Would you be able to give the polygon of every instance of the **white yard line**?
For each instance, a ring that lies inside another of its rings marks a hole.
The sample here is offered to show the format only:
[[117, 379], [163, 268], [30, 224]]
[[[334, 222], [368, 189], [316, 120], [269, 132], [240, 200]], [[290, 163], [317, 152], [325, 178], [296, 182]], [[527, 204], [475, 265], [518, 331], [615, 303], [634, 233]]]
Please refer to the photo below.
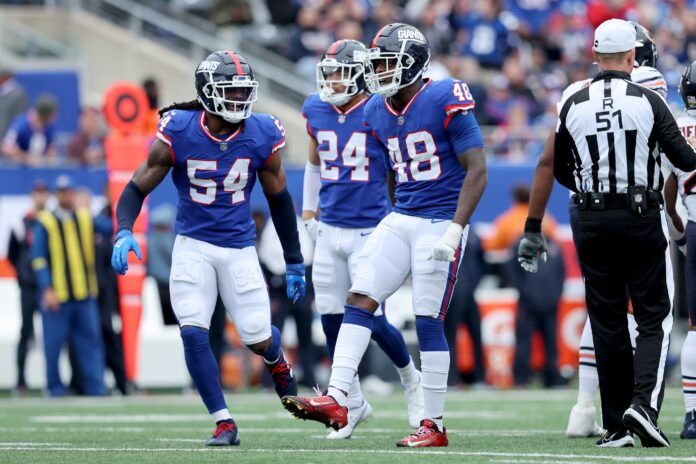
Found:
[[32, 447], [40, 447], [61, 446], [71, 446], [71, 443], [43, 442], [0, 442], [0, 448], [9, 447], [23, 446]]
[[537, 458], [554, 459], [562, 459], [564, 463], [568, 460], [597, 460], [615, 462], [696, 462], [696, 457], [687, 456], [683, 457], [671, 456], [626, 456], [538, 453], [513, 453], [493, 452], [422, 450], [409, 449], [397, 450], [369, 450], [335, 449], [268, 449], [260, 448], [248, 449], [235, 447], [222, 449], [201, 448], [133, 448], [123, 447], [109, 448], [87, 447], [51, 447], [41, 448], [18, 446], [3, 448], [3, 451], [61, 451], [84, 452], [118, 452], [149, 453], [191, 452], [195, 453], [212, 452], [247, 453], [274, 453], [311, 454], [322, 453], [394, 455], [403, 454], [416, 454], [423, 457], [438, 456], [485, 457], [497, 457], [533, 460], [532, 462], [539, 462]]
[[[57, 424], [62, 423], [134, 423], [169, 422], [210, 422], [210, 416], [203, 414], [187, 414], [175, 413], [171, 414], [160, 413], [156, 414], [76, 414], [44, 415], [30, 416], [29, 421], [34, 422]], [[447, 413], [447, 418], [461, 419], [508, 420], [522, 417], [521, 414], [502, 411], [473, 410], [471, 411], [453, 411]], [[255, 414], [233, 413], [233, 417], [239, 422], [264, 422], [270, 419], [286, 419], [290, 421], [295, 419], [285, 411], [279, 411], [268, 414]], [[406, 413], [401, 411], [379, 411], [374, 414], [376, 419], [406, 419]]]

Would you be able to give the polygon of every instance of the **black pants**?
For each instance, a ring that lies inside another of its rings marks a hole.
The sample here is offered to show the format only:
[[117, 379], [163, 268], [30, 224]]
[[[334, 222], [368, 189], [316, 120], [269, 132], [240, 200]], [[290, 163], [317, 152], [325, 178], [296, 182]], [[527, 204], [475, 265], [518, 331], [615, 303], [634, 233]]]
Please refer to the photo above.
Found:
[[17, 347], [16, 359], [18, 375], [17, 380], [17, 387], [23, 388], [26, 387], [25, 370], [25, 365], [30, 343], [34, 337], [33, 319], [34, 313], [39, 309], [38, 290], [37, 285], [20, 285], [21, 312], [22, 322], [19, 340]]
[[[128, 393], [121, 333], [117, 333], [114, 329], [112, 322], [113, 314], [120, 315], [120, 309], [118, 288], [115, 273], [109, 280], [109, 284], [100, 287], [100, 292], [97, 301], [101, 317], [101, 330], [105, 356], [105, 366], [112, 371], [117, 389], [124, 395]], [[114, 272], [110, 268], [109, 272]]]
[[[652, 208], [643, 218], [626, 209], [611, 209], [602, 211], [585, 210], [578, 212], [574, 238], [585, 283], [586, 299], [593, 335], [600, 388], [604, 426], [610, 433], [623, 429], [622, 415], [632, 402], [658, 415], [664, 392], [664, 368], [672, 325], [673, 281], [667, 240], [663, 228], [663, 212]], [[632, 303], [639, 334], [636, 341], [635, 357], [632, 354], [626, 315], [628, 307], [627, 291]]]
[[541, 311], [531, 311], [520, 305], [516, 322], [516, 346], [513, 369], [515, 384], [524, 386], [530, 382], [532, 374], [530, 363], [532, 339], [534, 331], [540, 331], [544, 344], [545, 355], [544, 378], [544, 386], [549, 387], [560, 385], [560, 375], [557, 368], [557, 308], [547, 308]]

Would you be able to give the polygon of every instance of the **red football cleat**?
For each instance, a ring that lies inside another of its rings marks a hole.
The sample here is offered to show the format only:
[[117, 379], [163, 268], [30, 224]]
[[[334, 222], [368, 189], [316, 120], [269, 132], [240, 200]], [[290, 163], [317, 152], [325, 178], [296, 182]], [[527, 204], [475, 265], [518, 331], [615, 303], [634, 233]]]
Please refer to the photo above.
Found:
[[286, 396], [281, 399], [284, 406], [293, 416], [299, 419], [316, 421], [338, 430], [344, 427], [348, 424], [348, 408], [339, 405], [333, 397], [329, 396], [320, 396], [311, 398], [295, 396]]
[[448, 447], [448, 440], [445, 427], [441, 432], [433, 421], [426, 419], [421, 421], [421, 427], [414, 433], [407, 436], [397, 443], [397, 447]]

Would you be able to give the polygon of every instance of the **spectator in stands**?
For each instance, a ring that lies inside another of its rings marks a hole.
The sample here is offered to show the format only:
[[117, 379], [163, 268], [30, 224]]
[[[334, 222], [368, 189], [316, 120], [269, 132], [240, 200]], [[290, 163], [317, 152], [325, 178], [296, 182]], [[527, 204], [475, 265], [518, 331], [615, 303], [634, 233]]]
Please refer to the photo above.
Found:
[[35, 166], [54, 164], [56, 152], [54, 144], [54, 123], [57, 113], [57, 102], [52, 96], [43, 96], [38, 99], [34, 108], [29, 109], [26, 113], [15, 118], [5, 134], [2, 145], [2, 152], [6, 157], [15, 162], [26, 165]]
[[[462, 278], [457, 279], [451, 303], [445, 319], [445, 331], [450, 351], [450, 373], [448, 380], [451, 385], [456, 385], [463, 380], [466, 384], [481, 385], [485, 380], [485, 370], [482, 341], [480, 311], [474, 296], [475, 291], [486, 272], [486, 265], [481, 240], [475, 232], [470, 228], [460, 267], [460, 274]], [[460, 372], [459, 367], [457, 337], [457, 330], [459, 325], [464, 325], [468, 331], [473, 348], [474, 366], [473, 371], [464, 373]]]
[[0, 66], [0, 138], [3, 137], [13, 120], [18, 116], [26, 111], [28, 107], [27, 95], [25, 91], [17, 82], [14, 78], [12, 71], [8, 68]]
[[16, 356], [18, 378], [17, 376], [16, 393], [23, 396], [27, 391], [27, 387], [25, 375], [25, 365], [30, 343], [34, 339], [33, 318], [34, 314], [39, 308], [37, 279], [31, 266], [30, 250], [33, 243], [33, 230], [37, 221], [37, 214], [45, 209], [49, 196], [47, 184], [40, 180], [35, 182], [31, 193], [32, 207], [23, 218], [20, 224], [11, 230], [7, 257], [15, 271], [20, 291], [20, 295], [22, 322]]
[[90, 212], [84, 208], [74, 209], [74, 189], [69, 178], [61, 175], [56, 182], [57, 209], [53, 211], [42, 211], [37, 215], [38, 222], [34, 229], [34, 241], [31, 248], [32, 266], [35, 271], [42, 300], [43, 332], [48, 394], [52, 396], [62, 396], [67, 393], [60, 377], [58, 362], [61, 348], [69, 340], [77, 358], [81, 380], [81, 385], [86, 395], [102, 395], [106, 393], [103, 379], [104, 367], [104, 357], [98, 309], [96, 303], [98, 291], [94, 259], [95, 251], [93, 235], [98, 223], [94, 222]]
[[145, 135], [150, 136], [156, 133], [157, 127], [159, 123], [159, 116], [158, 112], [159, 108], [159, 85], [156, 79], [152, 78], [146, 78], [143, 82], [142, 86], [147, 96], [149, 105], [149, 113], [147, 121], [143, 129]]
[[530, 358], [533, 332], [540, 331], [543, 340], [545, 357], [544, 384], [546, 388], [562, 386], [565, 382], [558, 372], [557, 359], [557, 315], [566, 275], [562, 253], [559, 245], [554, 240], [548, 240], [547, 261], [539, 263], [538, 273], [530, 273], [523, 270], [519, 265], [516, 254], [518, 243], [514, 243], [511, 258], [504, 266], [503, 271], [507, 281], [519, 292], [518, 309], [516, 324], [516, 347], [513, 370], [516, 386], [526, 386], [531, 380]]
[[[507, 251], [522, 236], [529, 206], [529, 201], [530, 193], [528, 185], [524, 184], [518, 184], [512, 189], [513, 206], [496, 218], [493, 225], [493, 229], [484, 243], [484, 248], [488, 251]], [[549, 214], [546, 214], [542, 226], [545, 237], [552, 239], [555, 238], [555, 221], [551, 218]]]
[[501, 19], [502, 4], [500, 0], [478, 0], [475, 4], [474, 10], [465, 14], [456, 15], [453, 20], [457, 29], [461, 44], [461, 54], [470, 55], [476, 58], [482, 67], [487, 68], [500, 69], [511, 47], [511, 33]]
[[150, 229], [148, 235], [148, 247], [147, 274], [155, 279], [158, 290], [163, 320], [165, 325], [178, 325], [178, 321], [173, 311], [170, 295], [169, 286], [170, 271], [172, 263], [172, 253], [176, 235], [174, 231], [175, 209], [170, 205], [162, 205], [152, 211], [150, 217]]
[[84, 107], [80, 116], [78, 132], [72, 135], [68, 144], [67, 151], [68, 161], [73, 164], [77, 164], [86, 166], [101, 165], [105, 162], [104, 153], [104, 144], [105, 129], [101, 113], [99, 110], [93, 107]]

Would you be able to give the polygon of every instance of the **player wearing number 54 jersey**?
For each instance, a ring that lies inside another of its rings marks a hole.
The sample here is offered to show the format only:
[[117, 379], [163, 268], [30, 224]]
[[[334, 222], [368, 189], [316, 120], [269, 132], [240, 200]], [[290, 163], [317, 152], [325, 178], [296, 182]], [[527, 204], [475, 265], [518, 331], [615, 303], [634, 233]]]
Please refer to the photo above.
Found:
[[[316, 242], [313, 264], [313, 281], [316, 298], [316, 308], [320, 314], [330, 356], [333, 357], [338, 333], [343, 319], [346, 294], [355, 280], [358, 254], [377, 224], [389, 212], [386, 185], [385, 148], [363, 123], [363, 111], [369, 97], [365, 92], [364, 69], [363, 63], [354, 61], [354, 52], [365, 53], [366, 47], [356, 40], [339, 40], [331, 45], [317, 67], [317, 83], [318, 93], [308, 96], [303, 108], [310, 140], [309, 158], [304, 177], [303, 220], [309, 234]], [[373, 321], [372, 337], [397, 367], [406, 395], [410, 425], [417, 428], [423, 413], [423, 395], [419, 373], [416, 369], [400, 332], [388, 322], [379, 308]], [[371, 414], [371, 407], [363, 398], [358, 378], [356, 374], [348, 392], [348, 425], [330, 433], [327, 438], [349, 438], [354, 428]], [[315, 219], [318, 205], [321, 212], [321, 223]]]
[[297, 417], [319, 421], [338, 429], [348, 421], [347, 394], [361, 358], [369, 342], [374, 323], [374, 314], [381, 303], [398, 289], [409, 273], [412, 277], [413, 303], [420, 351], [424, 397], [424, 417], [418, 430], [399, 441], [396, 445], [414, 447], [447, 446], [448, 442], [443, 422], [444, 406], [449, 366], [449, 351], [444, 335], [443, 322], [456, 280], [468, 222], [484, 190], [487, 179], [482, 137], [473, 115], [474, 102], [465, 84], [456, 80], [427, 81], [421, 77], [430, 60], [430, 49], [422, 33], [414, 27], [404, 24], [390, 24], [381, 29], [363, 58], [367, 88], [375, 94], [364, 106], [365, 124], [372, 134], [388, 151], [388, 181], [395, 209], [378, 224], [359, 253], [354, 282], [348, 294], [343, 321], [338, 335], [328, 394], [317, 398], [287, 397], [283, 402]]
[[140, 166], [124, 190], [117, 207], [118, 231], [111, 264], [122, 275], [128, 270], [127, 257], [131, 249], [141, 258], [137, 242], [133, 238], [132, 227], [146, 197], [166, 176], [170, 169], [178, 193], [177, 234], [173, 252], [170, 285], [171, 299], [181, 330], [187, 368], [207, 409], [218, 426], [208, 445], [226, 446], [239, 444], [237, 429], [228, 411], [220, 384], [218, 367], [209, 345], [208, 328], [219, 293], [243, 343], [263, 358], [274, 380], [276, 392], [281, 396], [297, 393], [297, 386], [292, 371], [281, 350], [280, 331], [271, 325], [269, 297], [254, 245], [255, 231], [250, 209], [249, 197], [257, 176], [261, 183], [283, 248], [287, 271], [287, 295], [296, 302], [305, 292], [304, 270], [293, 202], [286, 189], [285, 176], [278, 153], [285, 143], [285, 132], [280, 122], [272, 115], [251, 113], [258, 85], [250, 66], [241, 55], [221, 50], [210, 55], [200, 63], [195, 73], [197, 100], [168, 107], [160, 112], [162, 118], [146, 162]]

